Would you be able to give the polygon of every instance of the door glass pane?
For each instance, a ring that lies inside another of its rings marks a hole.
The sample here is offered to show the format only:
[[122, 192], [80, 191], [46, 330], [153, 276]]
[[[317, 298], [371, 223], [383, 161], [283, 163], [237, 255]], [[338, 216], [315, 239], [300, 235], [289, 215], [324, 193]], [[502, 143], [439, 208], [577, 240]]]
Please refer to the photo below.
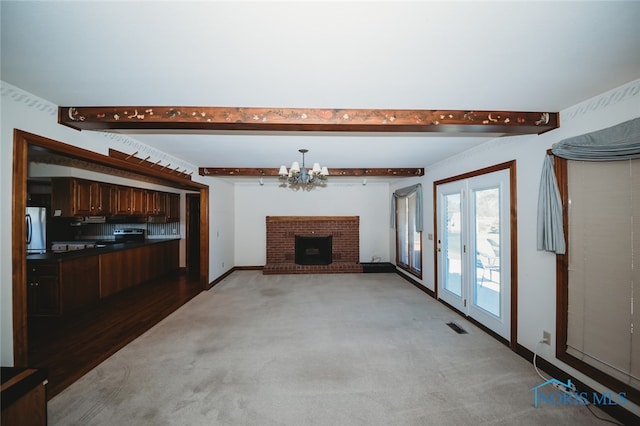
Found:
[[475, 264], [476, 268], [474, 291], [474, 304], [497, 317], [500, 317], [500, 285], [501, 279], [500, 260], [500, 188], [493, 188], [473, 191], [474, 195], [475, 219]]
[[442, 246], [445, 255], [443, 256], [445, 264], [444, 288], [458, 296], [462, 296], [462, 283], [461, 279], [462, 271], [462, 255], [461, 232], [461, 216], [460, 193], [444, 195], [444, 200], [443, 213], [445, 217], [446, 229]]

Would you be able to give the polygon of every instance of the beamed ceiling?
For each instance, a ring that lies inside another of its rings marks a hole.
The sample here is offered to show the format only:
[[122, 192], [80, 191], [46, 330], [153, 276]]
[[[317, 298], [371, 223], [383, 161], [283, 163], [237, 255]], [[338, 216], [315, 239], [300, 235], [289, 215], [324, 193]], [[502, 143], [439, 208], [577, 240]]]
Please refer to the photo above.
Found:
[[162, 1], [124, 2], [41, 2], [1, 1], [1, 80], [59, 106], [59, 123], [86, 132], [105, 132], [122, 136], [179, 160], [180, 167], [133, 150], [115, 155], [178, 175], [207, 177], [274, 176], [279, 166], [300, 160], [299, 148], [309, 149], [306, 160], [328, 166], [334, 176], [415, 176], [442, 160], [503, 136], [519, 143], [518, 135], [539, 134], [560, 126], [558, 112], [640, 77], [640, 2], [465, 2], [393, 1], [270, 2], [172, 2]]

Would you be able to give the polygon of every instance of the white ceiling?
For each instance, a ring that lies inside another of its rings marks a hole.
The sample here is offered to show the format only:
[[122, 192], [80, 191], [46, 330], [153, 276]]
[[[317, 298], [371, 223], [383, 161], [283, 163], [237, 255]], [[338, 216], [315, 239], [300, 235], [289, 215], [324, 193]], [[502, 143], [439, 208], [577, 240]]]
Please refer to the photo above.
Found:
[[[170, 1], [96, 1], [1, 1], [1, 79], [60, 106], [143, 105], [261, 107], [498, 110], [556, 112], [640, 77], [640, 2], [604, 1], [473, 2], [328, 1], [322, 2]], [[198, 167], [273, 167], [299, 159], [298, 148], [308, 148], [307, 163], [318, 161], [329, 167], [423, 167], [484, 142], [490, 138], [439, 134], [225, 133], [173, 134], [136, 133], [131, 137]]]

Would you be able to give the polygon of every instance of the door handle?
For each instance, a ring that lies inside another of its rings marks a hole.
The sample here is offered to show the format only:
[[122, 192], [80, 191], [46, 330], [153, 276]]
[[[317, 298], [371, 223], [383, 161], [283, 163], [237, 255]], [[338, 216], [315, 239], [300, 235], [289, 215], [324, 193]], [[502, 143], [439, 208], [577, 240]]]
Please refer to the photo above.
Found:
[[27, 214], [26, 217], [27, 232], [26, 233], [26, 243], [29, 244], [31, 243], [32, 237], [32, 220], [30, 214]]

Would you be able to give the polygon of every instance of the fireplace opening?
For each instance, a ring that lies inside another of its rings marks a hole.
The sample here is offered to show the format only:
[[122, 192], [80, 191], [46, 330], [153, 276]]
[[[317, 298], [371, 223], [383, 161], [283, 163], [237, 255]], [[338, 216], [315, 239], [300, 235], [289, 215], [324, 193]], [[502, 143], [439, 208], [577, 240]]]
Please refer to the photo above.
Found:
[[295, 263], [302, 265], [327, 265], [332, 263], [332, 236], [303, 236], [295, 235]]

